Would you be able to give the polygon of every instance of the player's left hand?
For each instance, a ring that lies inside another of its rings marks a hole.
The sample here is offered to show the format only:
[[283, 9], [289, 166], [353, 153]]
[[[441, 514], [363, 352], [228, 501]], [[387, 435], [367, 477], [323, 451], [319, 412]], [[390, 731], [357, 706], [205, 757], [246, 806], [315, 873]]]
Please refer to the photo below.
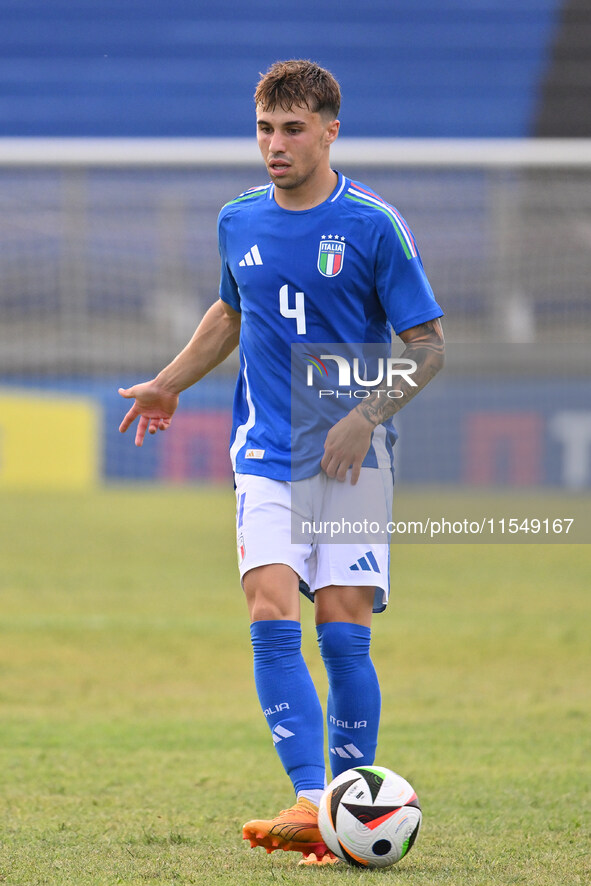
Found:
[[374, 427], [357, 409], [353, 409], [330, 429], [327, 435], [324, 448], [324, 455], [321, 462], [321, 467], [329, 477], [337, 479], [342, 482], [346, 479], [347, 472], [351, 467], [351, 482], [354, 486], [359, 479], [362, 463], [369, 448]]

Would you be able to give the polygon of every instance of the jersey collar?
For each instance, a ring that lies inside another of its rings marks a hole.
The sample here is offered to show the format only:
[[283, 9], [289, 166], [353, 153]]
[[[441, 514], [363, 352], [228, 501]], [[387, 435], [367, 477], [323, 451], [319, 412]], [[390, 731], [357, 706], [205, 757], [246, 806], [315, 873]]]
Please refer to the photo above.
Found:
[[[337, 183], [331, 195], [322, 203], [307, 210], [299, 210], [302, 212], [310, 212], [324, 205], [336, 202], [341, 196], [348, 182], [345, 176], [337, 170], [336, 171], [338, 178]], [[268, 192], [268, 199], [273, 201], [276, 206], [281, 209], [281, 208], [275, 199], [275, 185], [271, 183]], [[293, 212], [293, 210], [283, 210], [286, 211]]]

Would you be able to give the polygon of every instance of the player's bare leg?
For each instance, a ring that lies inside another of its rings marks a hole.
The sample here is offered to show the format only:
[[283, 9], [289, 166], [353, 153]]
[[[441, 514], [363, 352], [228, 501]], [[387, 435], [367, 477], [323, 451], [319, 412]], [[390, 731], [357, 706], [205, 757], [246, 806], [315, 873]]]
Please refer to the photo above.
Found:
[[314, 597], [316, 625], [332, 622], [351, 623], [371, 627], [374, 592], [374, 587], [356, 586], [327, 586], [316, 591]]
[[269, 564], [251, 569], [245, 573], [242, 582], [250, 617], [251, 623], [266, 620], [287, 620], [300, 621], [300, 607], [299, 578], [292, 568], [284, 564]]

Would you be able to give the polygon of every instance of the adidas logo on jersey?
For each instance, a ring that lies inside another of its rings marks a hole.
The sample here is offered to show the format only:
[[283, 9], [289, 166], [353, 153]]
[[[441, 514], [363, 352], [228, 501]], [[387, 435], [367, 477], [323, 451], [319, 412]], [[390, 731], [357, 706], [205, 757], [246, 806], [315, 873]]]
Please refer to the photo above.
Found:
[[353, 564], [349, 567], [350, 571], [373, 571], [377, 573], [381, 573], [376, 559], [374, 555], [370, 550], [365, 555], [360, 558]]
[[254, 244], [251, 248], [244, 256], [244, 258], [239, 262], [239, 266], [241, 267], [257, 265], [263, 265], [263, 261], [261, 257], [258, 245]]

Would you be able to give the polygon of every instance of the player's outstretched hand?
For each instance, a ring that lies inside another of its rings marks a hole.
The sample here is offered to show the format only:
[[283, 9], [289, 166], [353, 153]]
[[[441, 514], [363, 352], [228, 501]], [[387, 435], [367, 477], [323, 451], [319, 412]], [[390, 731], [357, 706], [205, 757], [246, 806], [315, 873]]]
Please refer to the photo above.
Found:
[[135, 446], [142, 446], [147, 430], [151, 435], [160, 430], [166, 430], [169, 426], [179, 401], [178, 395], [167, 390], [157, 383], [155, 379], [147, 382], [135, 385], [127, 389], [119, 388], [118, 393], [123, 397], [135, 401], [125, 416], [119, 427], [120, 432], [124, 433], [139, 415], [139, 421], [136, 433]]
[[368, 451], [371, 441], [373, 426], [361, 413], [353, 409], [330, 429], [327, 435], [324, 448], [324, 455], [321, 462], [321, 467], [331, 479], [336, 477], [339, 481], [345, 481], [348, 469], [351, 468], [351, 482], [354, 486], [358, 481], [363, 460]]

